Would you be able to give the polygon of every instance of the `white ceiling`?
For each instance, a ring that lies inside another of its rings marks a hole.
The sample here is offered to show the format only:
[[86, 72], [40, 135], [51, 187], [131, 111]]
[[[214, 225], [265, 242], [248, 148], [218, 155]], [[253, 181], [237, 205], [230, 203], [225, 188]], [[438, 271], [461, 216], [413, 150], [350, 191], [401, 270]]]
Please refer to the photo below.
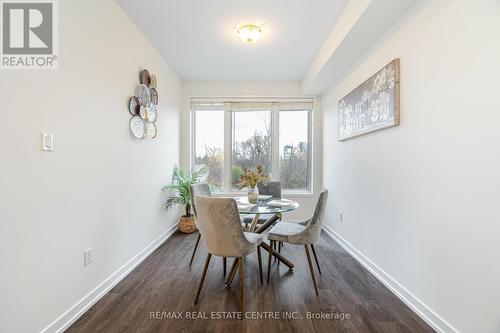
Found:
[[[349, 0], [169, 0], [116, 0], [157, 48], [168, 63], [182, 79], [189, 80], [299, 80], [300, 81]], [[262, 37], [255, 45], [246, 45], [235, 37], [234, 29], [243, 23], [264, 24]]]

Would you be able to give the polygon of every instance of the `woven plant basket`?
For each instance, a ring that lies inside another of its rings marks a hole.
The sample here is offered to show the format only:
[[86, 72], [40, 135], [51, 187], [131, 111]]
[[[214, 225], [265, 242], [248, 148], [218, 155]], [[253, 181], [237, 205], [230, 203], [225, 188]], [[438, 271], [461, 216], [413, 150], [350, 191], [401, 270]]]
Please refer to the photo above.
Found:
[[192, 233], [198, 230], [195, 223], [195, 217], [193, 216], [181, 216], [179, 220], [178, 227], [179, 231], [183, 233]]

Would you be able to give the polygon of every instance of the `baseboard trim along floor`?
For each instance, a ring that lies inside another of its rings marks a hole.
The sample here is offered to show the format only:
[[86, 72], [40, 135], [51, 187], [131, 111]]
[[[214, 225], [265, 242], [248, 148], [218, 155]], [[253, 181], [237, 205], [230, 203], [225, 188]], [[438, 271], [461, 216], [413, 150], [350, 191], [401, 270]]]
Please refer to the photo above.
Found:
[[388, 288], [400, 299], [407, 305], [420, 317], [430, 325], [434, 329], [438, 332], [445, 333], [458, 333], [458, 331], [432, 310], [392, 277], [373, 262], [332, 229], [324, 224], [323, 229], [328, 236], [334, 240], [341, 246], [354, 258], [369, 271], [382, 283]]
[[177, 231], [177, 224], [175, 224], [159, 237], [147, 246], [111, 275], [98, 286], [90, 292], [43, 330], [42, 333], [57, 333], [62, 332], [70, 326], [92, 306], [97, 302], [105, 295], [116, 285], [121, 281], [135, 268], [170, 237]]

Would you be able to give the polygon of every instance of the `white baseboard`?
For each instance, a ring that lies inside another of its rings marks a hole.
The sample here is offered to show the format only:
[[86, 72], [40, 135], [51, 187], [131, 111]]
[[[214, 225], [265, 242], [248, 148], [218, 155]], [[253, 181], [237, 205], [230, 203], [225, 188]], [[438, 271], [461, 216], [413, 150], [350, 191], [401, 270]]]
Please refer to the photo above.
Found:
[[407, 305], [420, 317], [429, 324], [432, 328], [441, 333], [458, 333], [458, 331], [432, 310], [409, 291], [362, 253], [359, 251], [328, 226], [324, 225], [323, 229], [327, 235], [337, 242], [342, 247], [362, 265], [368, 270], [382, 283]]
[[43, 330], [42, 333], [59, 333], [64, 331], [89, 309], [93, 305], [98, 301], [145, 259], [171, 236], [177, 230], [177, 226], [175, 223], [171, 228], [151, 243], [116, 271], [98, 286], [90, 292]]

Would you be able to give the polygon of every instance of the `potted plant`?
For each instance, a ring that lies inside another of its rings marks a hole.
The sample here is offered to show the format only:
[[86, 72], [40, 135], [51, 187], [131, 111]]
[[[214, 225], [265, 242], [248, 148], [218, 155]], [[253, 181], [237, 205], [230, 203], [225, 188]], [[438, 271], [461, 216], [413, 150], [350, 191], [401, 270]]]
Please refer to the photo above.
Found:
[[248, 189], [248, 199], [249, 203], [257, 204], [258, 192], [256, 187], [257, 183], [262, 182], [266, 182], [268, 179], [267, 175], [265, 175], [263, 167], [261, 165], [257, 165], [255, 169], [248, 169], [244, 170], [244, 171], [240, 177], [239, 182], [235, 185], [237, 185], [239, 189], [246, 188]]
[[173, 209], [178, 205], [182, 205], [185, 209], [185, 213], [180, 217], [178, 225], [181, 232], [186, 233], [191, 233], [197, 230], [194, 217], [191, 212], [191, 197], [190, 186], [199, 182], [205, 176], [206, 172], [205, 168], [187, 173], [175, 166], [173, 171], [172, 180], [170, 184], [163, 187], [163, 190], [169, 191], [169, 195], [163, 207], [163, 211]]

